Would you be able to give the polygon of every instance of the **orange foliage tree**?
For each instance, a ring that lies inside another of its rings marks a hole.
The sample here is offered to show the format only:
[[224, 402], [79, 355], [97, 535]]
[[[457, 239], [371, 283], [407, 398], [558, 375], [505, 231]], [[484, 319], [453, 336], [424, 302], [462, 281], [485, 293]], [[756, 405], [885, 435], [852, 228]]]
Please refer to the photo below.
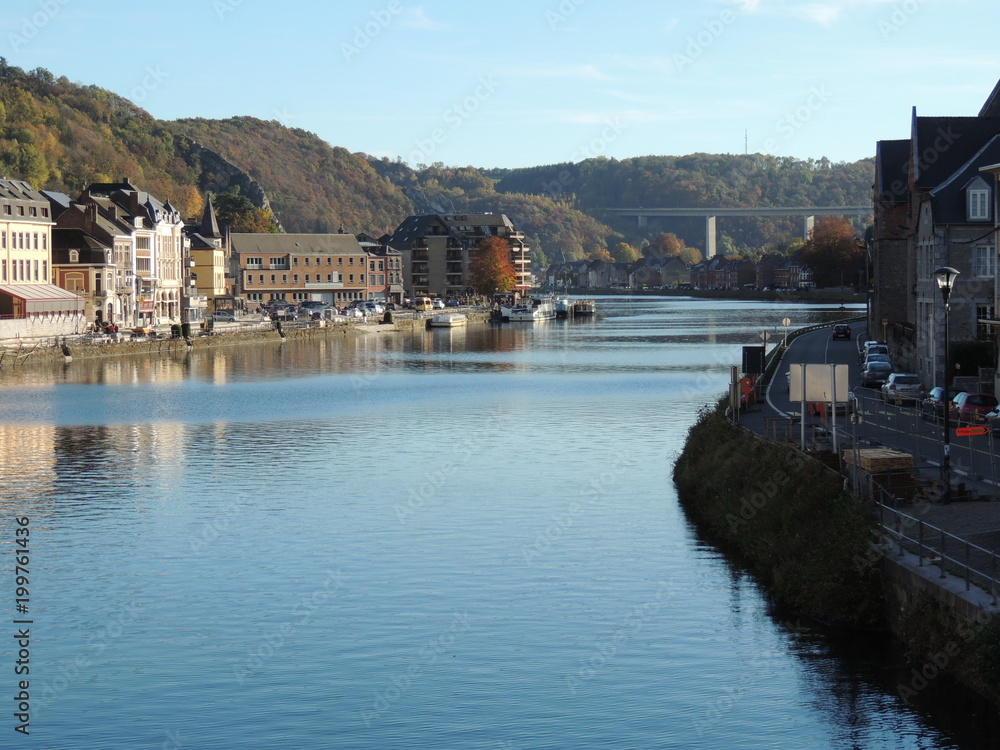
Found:
[[508, 293], [514, 290], [517, 282], [516, 270], [511, 258], [510, 250], [506, 242], [499, 238], [491, 237], [479, 242], [470, 262], [471, 286], [477, 294], [491, 294], [495, 292]]
[[800, 260], [812, 270], [815, 283], [819, 288], [854, 283], [862, 269], [865, 252], [857, 243], [857, 232], [846, 218], [830, 216], [819, 218], [801, 253]]

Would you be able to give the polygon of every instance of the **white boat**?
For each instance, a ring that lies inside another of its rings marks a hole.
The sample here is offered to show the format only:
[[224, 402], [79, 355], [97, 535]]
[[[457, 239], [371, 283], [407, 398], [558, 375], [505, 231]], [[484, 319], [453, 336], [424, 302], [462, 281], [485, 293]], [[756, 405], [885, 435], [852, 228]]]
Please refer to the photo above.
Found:
[[564, 296], [562, 297], [557, 297], [554, 302], [556, 311], [556, 316], [559, 318], [571, 317], [573, 306], [572, 300], [568, 297]]
[[454, 328], [464, 326], [468, 323], [465, 314], [439, 314], [431, 317], [428, 322], [428, 327]]
[[502, 307], [502, 318], [513, 322], [520, 321], [526, 321], [530, 322], [556, 318], [556, 308], [552, 300], [546, 299], [532, 299], [524, 299], [520, 304], [510, 307]]

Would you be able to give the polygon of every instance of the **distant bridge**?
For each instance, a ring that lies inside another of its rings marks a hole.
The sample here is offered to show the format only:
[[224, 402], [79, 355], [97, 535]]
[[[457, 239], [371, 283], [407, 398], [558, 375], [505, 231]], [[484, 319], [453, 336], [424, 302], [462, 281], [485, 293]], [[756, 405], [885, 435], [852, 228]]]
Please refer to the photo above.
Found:
[[776, 216], [804, 216], [804, 224], [803, 237], [808, 240], [815, 224], [815, 217], [826, 215], [859, 216], [868, 216], [873, 214], [873, 206], [864, 206], [779, 207], [741, 208], [708, 207], [694, 208], [604, 208], [608, 213], [637, 218], [639, 227], [645, 227], [649, 217], [704, 217], [706, 221], [706, 234], [705, 257], [710, 258], [716, 255], [717, 242], [716, 225], [716, 218], [720, 216], [753, 217]]

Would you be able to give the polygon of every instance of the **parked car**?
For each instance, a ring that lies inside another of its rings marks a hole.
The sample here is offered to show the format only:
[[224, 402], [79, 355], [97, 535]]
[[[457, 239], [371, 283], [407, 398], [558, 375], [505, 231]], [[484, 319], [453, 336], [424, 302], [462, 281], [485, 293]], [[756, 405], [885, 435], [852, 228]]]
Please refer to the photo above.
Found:
[[945, 390], [941, 387], [934, 387], [928, 393], [921, 403], [921, 414], [926, 418], [932, 418], [936, 421], [943, 419], [944, 415], [945, 404], [943, 398]]
[[892, 367], [889, 363], [877, 361], [871, 361], [862, 369], [861, 376], [861, 385], [864, 387], [874, 388], [882, 385], [888, 378], [892, 371]]
[[225, 310], [214, 311], [212, 315], [212, 320], [215, 322], [236, 322], [237, 319], [234, 312]]
[[923, 400], [925, 393], [925, 388], [918, 375], [910, 373], [899, 373], [893, 372], [881, 387], [882, 400], [887, 403], [892, 402], [899, 404], [910, 401], [917, 403]]
[[958, 422], [975, 423], [983, 423], [987, 414], [997, 407], [998, 401], [994, 395], [982, 393], [971, 393], [962, 391], [958, 393], [952, 400], [951, 406], [953, 418]]
[[438, 298], [434, 298], [432, 302], [434, 309], [445, 309], [445, 305], [444, 300]]
[[874, 362], [876, 361], [891, 364], [891, 360], [887, 354], [875, 353], [871, 353], [866, 357], [864, 361], [863, 366], [870, 362]]
[[852, 334], [851, 327], [846, 324], [838, 324], [833, 327], [832, 339], [845, 339], [850, 340]]
[[878, 343], [867, 342], [858, 360], [863, 363], [873, 354], [881, 354], [887, 356], [888, 358], [889, 352], [887, 345]]
[[291, 307], [277, 307], [272, 309], [271, 314], [272, 320], [291, 321], [295, 321], [297, 318], [297, 313], [295, 309]]
[[984, 416], [984, 420], [994, 434], [1000, 434], [1000, 406], [998, 406]]

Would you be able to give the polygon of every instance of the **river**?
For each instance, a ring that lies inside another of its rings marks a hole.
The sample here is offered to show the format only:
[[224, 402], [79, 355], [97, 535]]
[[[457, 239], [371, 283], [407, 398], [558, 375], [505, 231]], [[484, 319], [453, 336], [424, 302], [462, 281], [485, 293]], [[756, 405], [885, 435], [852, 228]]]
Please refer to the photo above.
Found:
[[836, 305], [723, 302], [690, 298], [600, 298], [598, 319], [226, 347], [152, 360], [134, 357], [75, 363], [49, 371], [6, 372], [0, 382], [0, 434], [2, 469], [0, 544], [6, 553], [30, 551], [24, 612], [14, 612], [16, 582], [9, 563], [1, 587], [9, 614], [30, 631], [30, 675], [14, 675], [19, 650], [8, 636], [0, 651], [6, 734], [14, 734], [20, 680], [28, 679], [29, 738], [17, 744], [37, 748], [559, 748], [979, 748], [971, 717], [935, 702], [907, 705], [894, 690], [904, 670], [892, 646], [877, 636], [837, 636], [775, 614], [755, 582], [700, 536], [678, 505], [670, 469], [700, 408], [720, 397], [745, 344], [760, 343], [759, 334], [843, 317]]

